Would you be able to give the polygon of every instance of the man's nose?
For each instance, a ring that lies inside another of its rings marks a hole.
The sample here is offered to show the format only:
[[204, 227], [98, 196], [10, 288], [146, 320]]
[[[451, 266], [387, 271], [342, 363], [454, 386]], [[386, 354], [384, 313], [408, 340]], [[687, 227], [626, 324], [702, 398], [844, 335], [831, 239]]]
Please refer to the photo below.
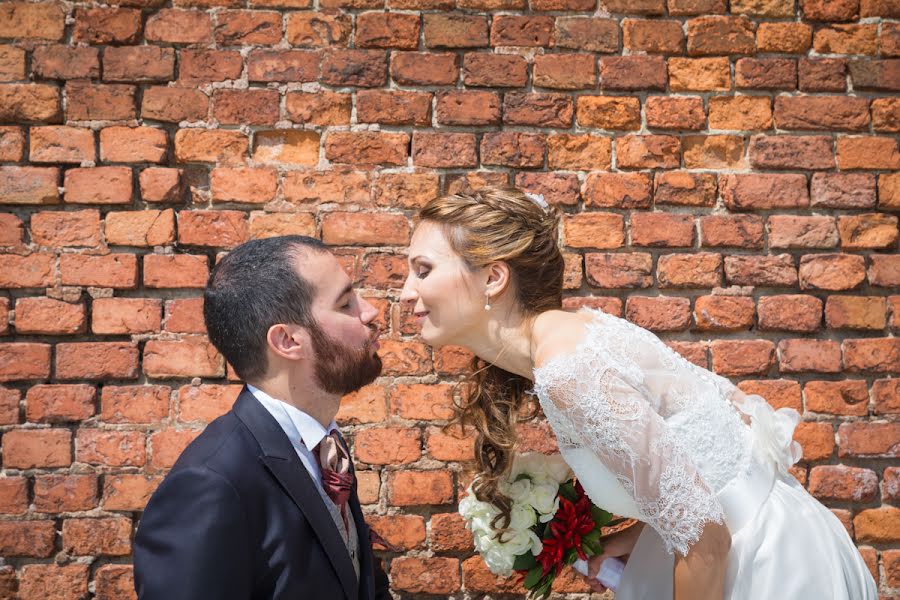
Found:
[[360, 313], [360, 319], [363, 323], [368, 324], [372, 322], [378, 315], [378, 309], [366, 300], [360, 296], [359, 301], [361, 310]]

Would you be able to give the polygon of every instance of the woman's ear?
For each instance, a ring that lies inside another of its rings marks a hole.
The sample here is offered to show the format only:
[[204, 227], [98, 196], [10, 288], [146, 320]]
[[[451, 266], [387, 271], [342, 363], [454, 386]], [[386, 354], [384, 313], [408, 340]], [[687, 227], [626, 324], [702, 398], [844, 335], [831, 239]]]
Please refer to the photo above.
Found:
[[511, 278], [511, 273], [508, 264], [501, 261], [497, 261], [487, 266], [488, 278], [485, 291], [491, 298], [496, 298], [505, 292], [509, 285]]
[[271, 326], [267, 332], [267, 344], [270, 350], [278, 356], [290, 360], [297, 360], [310, 358], [311, 354], [310, 349], [311, 343], [309, 335], [306, 329], [296, 325], [276, 324]]

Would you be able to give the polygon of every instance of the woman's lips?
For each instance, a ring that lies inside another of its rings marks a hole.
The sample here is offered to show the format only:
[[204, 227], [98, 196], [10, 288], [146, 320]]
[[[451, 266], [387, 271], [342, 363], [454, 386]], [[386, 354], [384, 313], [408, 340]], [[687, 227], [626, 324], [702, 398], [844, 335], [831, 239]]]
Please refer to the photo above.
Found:
[[431, 311], [422, 311], [414, 313], [414, 314], [418, 322], [423, 322], [429, 313]]

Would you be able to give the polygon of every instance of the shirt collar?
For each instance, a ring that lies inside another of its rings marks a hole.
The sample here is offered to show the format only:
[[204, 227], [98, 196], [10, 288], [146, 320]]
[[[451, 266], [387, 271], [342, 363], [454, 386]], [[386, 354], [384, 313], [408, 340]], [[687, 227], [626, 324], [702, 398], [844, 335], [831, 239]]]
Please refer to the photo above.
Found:
[[247, 384], [249, 390], [269, 411], [276, 419], [294, 444], [302, 443], [310, 452], [328, 435], [338, 427], [333, 419], [326, 428], [319, 422], [308, 414], [294, 406], [271, 396], [254, 386]]

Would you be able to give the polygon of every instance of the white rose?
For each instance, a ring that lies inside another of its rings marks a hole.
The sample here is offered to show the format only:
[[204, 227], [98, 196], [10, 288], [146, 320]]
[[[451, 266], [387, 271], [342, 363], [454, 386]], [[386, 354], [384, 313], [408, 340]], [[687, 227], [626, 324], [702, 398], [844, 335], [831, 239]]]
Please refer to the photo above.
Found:
[[514, 502], [519, 502], [523, 501], [531, 495], [533, 484], [531, 480], [527, 479], [522, 479], [522, 480], [514, 482], [501, 486], [505, 494]]
[[[545, 484], [534, 486], [533, 492], [528, 502], [543, 516], [548, 515], [554, 515], [558, 507], [558, 484], [554, 483]], [[541, 522], [545, 522], [550, 519], [544, 520], [542, 517]]]
[[522, 531], [531, 528], [536, 522], [537, 516], [534, 510], [530, 504], [522, 503], [514, 503], [511, 508], [509, 528], [516, 531]]

